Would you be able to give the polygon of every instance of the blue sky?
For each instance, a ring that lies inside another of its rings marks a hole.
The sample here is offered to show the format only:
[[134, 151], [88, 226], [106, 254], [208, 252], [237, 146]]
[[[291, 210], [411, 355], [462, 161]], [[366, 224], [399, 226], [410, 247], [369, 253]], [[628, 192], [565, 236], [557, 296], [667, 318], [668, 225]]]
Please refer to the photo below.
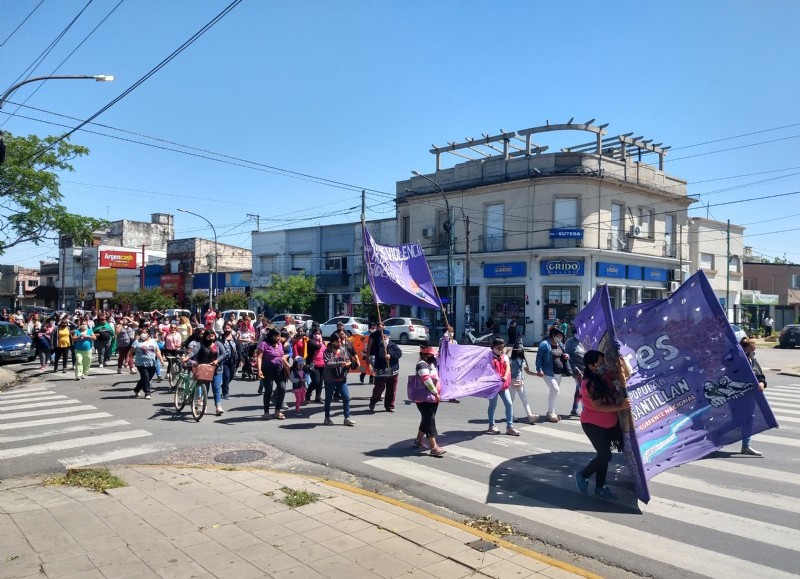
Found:
[[[274, 1], [246, 0], [150, 79], [101, 116], [86, 129], [161, 147], [150, 146], [80, 131], [71, 140], [90, 147], [90, 156], [74, 161], [75, 172], [62, 175], [61, 190], [71, 211], [104, 218], [148, 220], [151, 212], [176, 213], [176, 237], [211, 236], [205, 222], [174, 210], [182, 206], [210, 217], [223, 242], [249, 247], [254, 223], [245, 214], [260, 214], [262, 229], [359, 220], [361, 188], [367, 188], [368, 219], [392, 217], [395, 181], [408, 178], [412, 168], [428, 174], [435, 168], [429, 145], [567, 120], [609, 122], [610, 136], [631, 131], [673, 147], [665, 171], [689, 181], [689, 193], [701, 200], [689, 214], [745, 225], [745, 243], [759, 253], [800, 261], [797, 239], [800, 194], [726, 205], [722, 203], [800, 191], [800, 78], [796, 73], [800, 3], [792, 1], [569, 2]], [[55, 68], [120, 1], [93, 0], [37, 69], [25, 74], [114, 74], [116, 82], [52, 81], [19, 89], [0, 113], [1, 129], [17, 134], [59, 134], [79, 123], [51, 113], [86, 119], [134, 83], [225, 8], [230, 0], [125, 0], [61, 67]], [[41, 0], [7, 0], [0, 5], [0, 91], [12, 85], [82, 9], [89, 0], [46, 0], [15, 33], [11, 33]], [[11, 248], [0, 261], [33, 266], [57, 253], [54, 244]], [[273, 167], [349, 185], [332, 187], [313, 179], [290, 177]], [[207, 151], [192, 157], [184, 145]]]

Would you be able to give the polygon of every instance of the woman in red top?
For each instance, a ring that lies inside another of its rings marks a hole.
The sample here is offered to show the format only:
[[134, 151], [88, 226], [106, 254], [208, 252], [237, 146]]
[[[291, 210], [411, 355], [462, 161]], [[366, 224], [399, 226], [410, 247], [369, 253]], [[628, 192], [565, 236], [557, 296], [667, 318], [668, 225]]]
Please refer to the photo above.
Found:
[[611, 375], [606, 371], [604, 354], [595, 350], [589, 350], [584, 356], [585, 370], [580, 388], [583, 404], [583, 408], [580, 419], [584, 431], [597, 453], [590, 463], [583, 470], [574, 472], [577, 488], [583, 495], [588, 495], [588, 480], [592, 473], [596, 475], [595, 495], [603, 500], [613, 500], [617, 497], [606, 485], [608, 465], [612, 457], [611, 447], [614, 442], [621, 448], [621, 432], [617, 412], [630, 408], [630, 400], [616, 390], [611, 381]]

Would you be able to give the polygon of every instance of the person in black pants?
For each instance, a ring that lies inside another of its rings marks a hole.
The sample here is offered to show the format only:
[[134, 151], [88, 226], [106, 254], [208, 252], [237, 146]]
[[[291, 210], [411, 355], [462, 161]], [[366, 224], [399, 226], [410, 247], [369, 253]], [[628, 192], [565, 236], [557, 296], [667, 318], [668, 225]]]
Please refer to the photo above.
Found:
[[324, 362], [322, 358], [322, 352], [324, 352], [325, 346], [320, 329], [317, 327], [312, 329], [307, 346], [307, 355], [306, 359], [308, 364], [312, 369], [310, 372], [311, 382], [306, 394], [306, 401], [309, 402], [313, 399], [314, 403], [322, 403], [321, 395], [323, 385], [322, 378], [322, 374], [324, 370]]

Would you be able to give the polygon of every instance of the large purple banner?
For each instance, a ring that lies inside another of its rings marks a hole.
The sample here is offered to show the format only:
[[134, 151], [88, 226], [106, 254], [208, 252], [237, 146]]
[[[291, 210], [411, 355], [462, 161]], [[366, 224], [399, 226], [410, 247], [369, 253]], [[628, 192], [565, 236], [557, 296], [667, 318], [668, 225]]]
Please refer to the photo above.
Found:
[[632, 413], [645, 474], [648, 480], [662, 471], [703, 457], [746, 436], [777, 427], [777, 423], [751, 368], [705, 275], [701, 271], [691, 277], [668, 299], [618, 309], [613, 312], [617, 336], [621, 344], [621, 353], [630, 363], [633, 373], [628, 382], [628, 390], [632, 403]]
[[384, 304], [405, 305], [439, 309], [441, 306], [420, 243], [404, 244], [397, 246], [386, 246], [376, 243], [365, 226], [364, 231], [364, 245], [365, 261], [374, 297], [377, 303]]
[[[577, 334], [586, 350], [599, 350], [605, 355], [607, 367], [611, 373], [613, 383], [620, 394], [627, 396], [626, 383], [630, 374], [630, 367], [621, 356], [621, 345], [617, 337], [608, 289], [605, 285], [597, 291], [592, 299], [575, 318], [574, 323], [577, 329]], [[637, 498], [645, 503], [649, 503], [650, 495], [642, 462], [633, 419], [630, 411], [618, 412], [623, 438], [623, 452], [631, 473]]]
[[493, 354], [491, 349], [481, 346], [472, 346], [462, 345], [450, 340], [446, 334], [440, 345], [439, 358], [439, 373], [440, 383], [442, 387], [441, 398], [445, 400], [461, 398], [467, 396], [491, 398], [497, 394], [502, 387], [502, 379], [492, 365]]

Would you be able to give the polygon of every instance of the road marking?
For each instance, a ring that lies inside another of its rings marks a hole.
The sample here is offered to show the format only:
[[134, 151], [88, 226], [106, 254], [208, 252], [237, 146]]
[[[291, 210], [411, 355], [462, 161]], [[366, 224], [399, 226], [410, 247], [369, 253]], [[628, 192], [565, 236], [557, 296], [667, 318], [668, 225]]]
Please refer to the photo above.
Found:
[[[642, 511], [684, 523], [698, 525], [704, 528], [727, 533], [732, 529], [747, 529], [752, 532], [749, 539], [793, 550], [800, 544], [800, 530], [773, 524], [676, 501], [653, 497]], [[447, 446], [448, 455], [491, 470], [501, 467], [508, 459], [504, 457], [454, 445]], [[515, 471], [522, 471], [522, 477], [526, 471], [531, 473], [530, 479], [534, 480], [536, 467], [524, 466], [515, 467]], [[566, 482], [560, 486], [567, 490]]]
[[792, 423], [790, 424], [800, 423], [800, 417], [796, 417], [784, 416], [779, 413], [775, 413], [778, 420], [785, 423]]
[[153, 435], [149, 432], [144, 430], [132, 430], [101, 435], [89, 436], [18, 448], [14, 449], [0, 450], [0, 460], [36, 454], [41, 454], [81, 447], [144, 437]]
[[9, 420], [13, 419], [56, 414], [63, 414], [77, 411], [92, 410], [96, 410], [96, 406], [86, 405], [76, 406], [66, 408], [60, 408], [48, 410], [41, 410], [21, 412], [0, 414], [0, 420]]
[[7, 424], [0, 424], [0, 432], [10, 430], [14, 430], [22, 428], [36, 427], [87, 420], [112, 417], [111, 414], [103, 412], [85, 414], [73, 416], [69, 416], [47, 419], [43, 419]]
[[40, 408], [58, 406], [63, 406], [73, 404], [79, 404], [81, 401], [74, 399], [68, 399], [66, 400], [39, 402], [16, 405], [10, 408], [0, 406], [0, 418], [5, 413], [12, 411], [36, 408]]
[[86, 424], [39, 432], [33, 434], [10, 436], [0, 435], [0, 445], [26, 440], [56, 436], [78, 432], [91, 430], [95, 430], [120, 426], [128, 426], [130, 423], [124, 420], [113, 420], [111, 421]]
[[101, 453], [89, 455], [80, 455], [64, 459], [59, 459], [59, 461], [65, 468], [73, 468], [105, 463], [141, 455], [164, 451], [174, 447], [167, 445], [145, 445], [114, 450], [106, 453]]
[[[792, 404], [792, 408], [782, 408], [782, 406], [779, 410], [780, 414], [800, 415], [800, 410], [796, 410], [797, 406]], [[776, 412], [776, 408], [775, 405], [770, 405], [772, 408], [774, 413]]]
[[544, 524], [602, 544], [607, 545], [610, 537], [614, 537], [614, 548], [709, 577], [733, 576], [742, 577], [769, 577], [775, 579], [797, 579], [794, 574], [688, 544], [588, 515], [579, 511], [552, 508], [550, 504], [517, 495], [513, 498], [520, 504], [496, 503], [487, 503], [486, 498], [491, 489], [486, 484], [399, 458], [374, 458], [364, 462], [371, 466], [437, 489], [443, 489], [457, 496]]
[[40, 401], [61, 399], [65, 399], [68, 397], [64, 395], [52, 395], [50, 396], [38, 396], [34, 398], [25, 398], [21, 399], [5, 400], [0, 397], [0, 408], [11, 407], [18, 404], [27, 403], [34, 401]]
[[781, 471], [777, 471], [773, 468], [769, 468], [754, 466], [754, 460], [750, 459], [744, 459], [739, 462], [711, 459], [703, 459], [680, 466], [697, 466], [703, 468], [768, 480], [772, 482], [778, 482], [795, 485], [800, 485], [800, 474]]
[[32, 388], [18, 391], [14, 391], [6, 392], [0, 394], [0, 399], [4, 400], [22, 397], [34, 396], [38, 396], [44, 394], [52, 394], [56, 393], [45, 388]]

